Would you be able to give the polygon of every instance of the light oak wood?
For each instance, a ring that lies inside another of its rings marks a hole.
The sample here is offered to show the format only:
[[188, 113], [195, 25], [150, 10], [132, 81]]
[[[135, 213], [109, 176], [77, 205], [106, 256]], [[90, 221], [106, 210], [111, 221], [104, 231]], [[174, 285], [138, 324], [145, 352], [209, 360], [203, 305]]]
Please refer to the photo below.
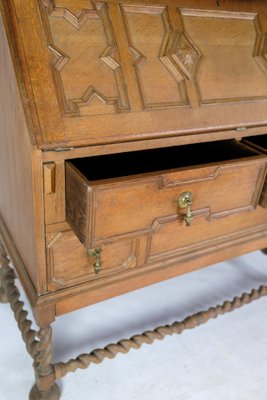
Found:
[[20, 299], [20, 293], [16, 285], [15, 280], [16, 276], [14, 271], [9, 264], [10, 260], [7, 252], [1, 237], [0, 238], [0, 266], [2, 266], [1, 271], [0, 280], [1, 296], [0, 301], [4, 300], [1, 295], [5, 294], [5, 299], [10, 305], [18, 325], [22, 338], [25, 343], [27, 351], [34, 361], [33, 365], [35, 370], [36, 383], [30, 393], [29, 399], [59, 399], [60, 395], [59, 389], [55, 382], [56, 378], [54, 368], [52, 364], [52, 331], [49, 325], [41, 328], [38, 332], [32, 329], [32, 322], [28, 318], [28, 313], [24, 308], [24, 304]]
[[101, 275], [96, 274], [94, 270], [94, 257], [88, 255], [88, 253], [71, 229], [66, 231], [60, 232], [47, 235], [47, 249], [48, 271], [48, 288], [50, 291], [66, 287], [70, 287], [83, 282], [94, 280], [98, 280], [107, 275], [111, 275], [115, 276], [120, 272], [137, 267], [138, 247], [139, 242], [135, 240], [124, 241], [124, 243], [114, 243], [103, 246], [101, 256]]
[[[38, 321], [43, 321], [43, 325], [50, 324], [54, 319], [55, 315], [60, 315], [114, 296], [166, 279], [234, 257], [266, 246], [267, 234], [267, 211], [258, 206], [256, 211], [248, 212], [245, 219], [242, 215], [231, 216], [227, 219], [223, 219], [214, 221], [213, 226], [210, 226], [211, 230], [207, 238], [213, 237], [218, 239], [211, 242], [199, 242], [199, 247], [194, 249], [194, 258], [190, 252], [190, 246], [181, 253], [179, 259], [179, 253], [170, 258], [166, 258], [163, 264], [148, 266], [142, 273], [137, 274], [133, 271], [124, 275], [122, 274], [116, 277], [101, 277], [101, 286], [97, 280], [94, 282], [85, 282], [74, 286], [38, 296], [33, 286], [28, 285], [30, 284], [26, 271], [10, 237], [4, 227], [2, 221], [0, 224], [1, 236], [3, 236], [9, 252], [29, 297]], [[56, 310], [52, 313], [47, 311], [47, 306], [51, 307], [53, 304]], [[223, 238], [220, 237], [220, 232], [223, 234]]]
[[[69, 163], [66, 168], [67, 219], [76, 234], [87, 249], [95, 248], [112, 241], [157, 234], [164, 225], [172, 222], [181, 228], [184, 224], [183, 220], [185, 211], [178, 208], [177, 199], [184, 192], [193, 192], [193, 203], [192, 208], [196, 223], [199, 217], [204, 217], [208, 221], [248, 211], [256, 207], [261, 191], [266, 172], [266, 159], [241, 147], [237, 142], [222, 142], [211, 145], [173, 148], [165, 150], [114, 156], [103, 158], [89, 158]], [[124, 171], [130, 176], [116, 177]], [[211, 154], [200, 155], [204, 149]], [[216, 163], [213, 159], [224, 160]], [[157, 170], [148, 174], [147, 170]], [[194, 225], [191, 234], [194, 238]], [[170, 169], [164, 171], [167, 165]], [[222, 154], [227, 154], [225, 159]], [[105, 168], [101, 167], [104, 162]]]
[[128, 339], [123, 339], [115, 343], [110, 344], [101, 349], [95, 349], [89, 353], [81, 354], [74, 359], [72, 359], [67, 362], [60, 362], [54, 365], [56, 375], [57, 379], [65, 376], [70, 372], [74, 372], [78, 369], [88, 368], [93, 363], [98, 364], [102, 362], [106, 359], [110, 359], [121, 353], [126, 354], [132, 349], [140, 349], [143, 344], [151, 344], [158, 340], [163, 340], [167, 335], [180, 334], [185, 330], [190, 328], [190, 330], [219, 316], [232, 311], [252, 302], [253, 301], [267, 295], [267, 286], [262, 286], [257, 289], [253, 289], [250, 293], [243, 293], [242, 296], [237, 296], [231, 301], [227, 300], [223, 304], [212, 307], [205, 311], [201, 311], [186, 318], [182, 321], [177, 321], [169, 325], [159, 326], [153, 330], [148, 330], [143, 333], [134, 335]]
[[[51, 325], [58, 316], [127, 292], [259, 249], [267, 248], [267, 211], [266, 178], [267, 156], [267, 8], [266, 0], [205, 0], [200, 2], [196, 0], [100, 0], [0, 0], [0, 234], [5, 245], [1, 247], [0, 300], [10, 300], [28, 349], [34, 360], [36, 383], [30, 394], [31, 399], [58, 399], [60, 395], [54, 380], [80, 365], [86, 366], [91, 356], [85, 355], [66, 363], [51, 364]], [[6, 248], [31, 304], [39, 332], [32, 330], [14, 283], [15, 274], [7, 263]], [[192, 215], [194, 219], [190, 227], [185, 224], [185, 209], [178, 208], [177, 199], [185, 190], [193, 193]], [[265, 288], [253, 294], [265, 293]]]
[[219, 4], [213, 1], [196, 2], [175, 1], [135, 2], [105, 1], [72, 7], [69, 1], [40, 1], [38, 6], [36, 0], [28, 0], [26, 7], [23, 1], [12, 0], [8, 6], [14, 28], [16, 43], [20, 51], [24, 50], [23, 73], [25, 77], [27, 96], [34, 99], [36, 110], [31, 109], [34, 119], [37, 112], [40, 129], [36, 139], [42, 147], [50, 146], [59, 147], [65, 142], [69, 146], [79, 143], [87, 144], [105, 144], [140, 140], [184, 135], [228, 130], [233, 128], [260, 127], [266, 125], [267, 65], [265, 57], [266, 43], [266, 32], [265, 1], [261, 0], [253, 2], [223, 2]]
[[65, 200], [65, 166], [63, 161], [60, 162], [52, 162], [44, 164], [44, 197], [45, 217], [45, 221], [46, 225], [49, 225], [66, 221]]
[[29, 129], [27, 125], [16, 79], [3, 20], [0, 15], [0, 58], [1, 68], [0, 91], [0, 180], [0, 212], [19, 252], [28, 273], [37, 290], [42, 291], [45, 283], [41, 276], [45, 272], [42, 266], [44, 262], [44, 243], [41, 230], [45, 228], [42, 216], [43, 212], [38, 203], [37, 192], [42, 198], [42, 189], [38, 180], [38, 174], [37, 163], [41, 168], [41, 152], [30, 143]]
[[223, 140], [235, 139], [240, 140], [244, 137], [260, 134], [264, 136], [266, 133], [266, 127], [259, 127], [257, 128], [249, 128], [245, 130], [237, 130], [215, 131], [215, 132], [187, 135], [176, 137], [168, 137], [168, 140], [164, 139], [159, 139], [145, 140], [134, 142], [110, 144], [109, 145], [83, 146], [84, 142], [82, 140], [72, 143], [77, 147], [60, 147], [55, 150], [57, 151], [51, 151], [52, 146], [47, 146], [47, 150], [42, 153], [44, 162], [62, 161], [76, 158], [80, 158], [101, 155], [123, 153], [132, 151], [145, 150], [157, 148], [164, 148], [181, 145], [185, 145], [193, 143], [205, 143]]
[[[245, 138], [243, 142], [255, 149], [265, 154], [267, 154], [267, 135], [263, 135], [262, 137], [258, 136]], [[262, 192], [260, 200], [260, 203], [263, 208], [267, 208], [267, 179], [266, 179]]]
[[[266, 211], [258, 207], [256, 211], [251, 211], [245, 214], [235, 215], [229, 217], [207, 222], [206, 217], [200, 215], [195, 222], [192, 230], [174, 221], [169, 221], [154, 235], [147, 238], [143, 237], [133, 242], [127, 240], [103, 246], [101, 256], [101, 272], [96, 275], [93, 269], [94, 259], [88, 256], [85, 248], [78, 240], [74, 233], [68, 230], [48, 235], [53, 238], [48, 244], [49, 264], [49, 275], [50, 279], [49, 288], [52, 292], [59, 288], [72, 288], [74, 284], [85, 284], [91, 294], [90, 298], [99, 300], [98, 293], [109, 294], [110, 290], [101, 290], [101, 287], [114, 285], [114, 293], [121, 294], [118, 283], [123, 280], [122, 288], [126, 291], [136, 288], [132, 280], [136, 275], [140, 274], [143, 280], [158, 279], [162, 276], [166, 279], [178, 274], [182, 274], [191, 270], [192, 252], [195, 258], [205, 255], [211, 257], [219, 247], [242, 242], [247, 236], [256, 234], [263, 229], [266, 229], [267, 217]], [[65, 260], [69, 250], [72, 256]], [[201, 262], [197, 268], [202, 267]]]
[[[126, 293], [130, 290], [135, 290], [157, 282], [177, 276], [177, 264], [175, 263], [165, 269], [159, 268], [159, 270], [150, 274], [144, 274], [131, 277], [130, 285], [125, 286], [125, 281], [123, 280], [116, 282], [116, 288], [114, 285], [98, 287], [92, 292], [86, 290], [82, 293], [73, 291], [70, 297], [57, 300], [56, 311], [57, 315], [63, 315], [68, 312], [73, 311], [97, 302], [103, 301], [103, 299], [107, 299]], [[244, 242], [240, 244], [234, 245], [232, 248], [230, 242], [215, 251], [214, 247], [212, 252], [191, 260], [187, 259], [179, 263], [179, 270], [181, 273], [186, 273], [218, 263], [255, 250], [266, 247], [267, 233], [267, 229], [261, 231], [254, 236], [248, 236], [243, 238]]]
[[32, 389], [30, 393], [29, 400], [48, 400], [46, 399], [53, 400], [59, 400], [60, 398], [60, 390], [58, 385], [56, 384], [54, 384], [49, 390], [43, 393], [39, 391], [39, 390], [36, 384]]
[[[1, 0], [1, 11], [3, 19], [1, 37], [6, 80], [1, 81], [3, 93], [1, 107], [5, 110], [17, 105], [16, 119], [10, 111], [1, 113], [2, 166], [1, 183], [3, 203], [1, 214], [5, 227], [3, 231], [11, 249], [13, 239], [16, 251], [11, 251], [17, 261], [19, 274], [34, 307], [37, 318], [42, 321], [42, 306], [84, 290], [97, 282], [115, 282], [116, 276], [131, 275], [140, 270], [161, 267], [167, 255], [173, 263], [178, 263], [191, 248], [201, 250], [203, 234], [210, 251], [214, 251], [214, 240], [234, 234], [241, 239], [243, 227], [241, 221], [228, 215], [246, 211], [245, 221], [256, 206], [262, 183], [265, 161], [257, 156], [242, 161], [221, 164], [221, 171], [229, 170], [220, 184], [203, 182], [196, 200], [194, 234], [187, 233], [181, 219], [171, 221], [177, 210], [170, 199], [176, 199], [173, 188], [166, 189], [167, 198], [161, 199], [155, 185], [153, 195], [148, 193], [146, 203], [151, 205], [151, 217], [135, 218], [135, 208], [128, 201], [123, 214], [116, 215], [113, 201], [133, 179], [93, 184], [93, 190], [99, 190], [101, 207], [94, 209], [96, 234], [88, 231], [83, 239], [76, 229], [74, 233], [66, 222], [65, 207], [65, 160], [104, 154], [112, 154], [192, 143], [208, 142], [264, 133], [266, 63], [265, 58], [267, 26], [264, 1], [216, 4], [208, 0], [196, 5], [196, 1], [137, 2], [125, 1], [122, 6], [119, 1], [93, 3], [80, 1], [74, 4], [71, 0], [41, 1], [30, 0], [26, 5], [18, 0], [7, 1]], [[94, 261], [78, 241], [75, 232], [88, 248], [100, 245], [104, 250], [101, 256], [103, 268], [102, 275], [96, 276], [92, 269]], [[213, 172], [220, 164], [215, 162], [209, 166], [198, 166], [188, 171], [164, 172], [162, 178], [179, 180], [185, 173], [193, 179], [193, 174]], [[221, 193], [238, 186], [234, 180], [234, 165], [242, 170], [240, 186], [228, 203], [223, 204]], [[137, 177], [136, 187], [143, 182], [145, 188], [157, 175]], [[34, 144], [49, 149], [74, 145], [75, 149], [42, 152]], [[173, 232], [184, 230], [183, 241], [177, 241]], [[104, 188], [113, 186], [108, 202], [104, 197]], [[156, 219], [160, 222], [157, 234], [150, 228]], [[261, 219], [248, 229], [261, 229]], [[72, 268], [73, 260], [68, 248], [76, 255], [77, 263]], [[216, 47], [217, 57], [210, 56], [212, 47]], [[227, 84], [217, 86], [221, 75]], [[87, 66], [90, 70], [91, 83], [87, 81]], [[47, 312], [51, 320], [56, 311]], [[255, 231], [247, 231], [245, 236], [254, 235]], [[220, 37], [220, 30], [227, 32], [226, 36]], [[94, 36], [92, 41], [85, 40], [89, 35]], [[223, 219], [212, 221], [219, 214]], [[87, 62], [81, 63], [86, 52]], [[210, 192], [215, 193], [214, 198], [210, 200]], [[232, 68], [227, 68], [231, 60]]]
[[[258, 289], [254, 289], [249, 293], [244, 293], [230, 301], [225, 301], [222, 305], [218, 305], [209, 309], [190, 316], [181, 321], [172, 323], [171, 325], [159, 326], [153, 330], [147, 331], [133, 336], [129, 339], [124, 339], [117, 342], [107, 345], [102, 349], [96, 349], [88, 353], [79, 354], [75, 359], [71, 359], [66, 362], [59, 362], [52, 365], [52, 331], [50, 326], [41, 328], [38, 332], [31, 328], [32, 323], [27, 317], [27, 312], [24, 308], [24, 304], [19, 300], [20, 294], [15, 282], [15, 275], [13, 270], [5, 263], [8, 258], [7, 253], [1, 250], [4, 260], [4, 267], [5, 271], [2, 278], [8, 300], [13, 311], [27, 349], [34, 362], [34, 367], [36, 375], [36, 382], [31, 391], [29, 397], [30, 400], [58, 400], [60, 397], [60, 390], [55, 381], [65, 376], [70, 372], [74, 372], [78, 369], [84, 369], [89, 367], [93, 363], [99, 364], [107, 358], [113, 358], [120, 353], [126, 354], [132, 349], [139, 349], [144, 344], [151, 344], [156, 340], [163, 340], [167, 335], [180, 334], [187, 329], [192, 329], [204, 323], [221, 315], [232, 311], [267, 295], [267, 287], [262, 285]], [[0, 242], [0, 248], [3, 249], [2, 242]]]
[[2, 241], [1, 239], [0, 241], [0, 303], [8, 303], [8, 299], [6, 287], [4, 285], [4, 277], [7, 272], [9, 265], [10, 261], [7, 254], [6, 250]]

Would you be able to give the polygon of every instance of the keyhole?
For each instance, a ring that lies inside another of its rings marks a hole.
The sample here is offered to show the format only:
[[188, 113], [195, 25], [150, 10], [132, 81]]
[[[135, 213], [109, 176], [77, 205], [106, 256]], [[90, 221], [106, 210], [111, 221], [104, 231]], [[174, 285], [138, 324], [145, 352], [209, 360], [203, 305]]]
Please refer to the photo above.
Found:
[[216, 0], [216, 3], [217, 7], [220, 7], [220, 0]]

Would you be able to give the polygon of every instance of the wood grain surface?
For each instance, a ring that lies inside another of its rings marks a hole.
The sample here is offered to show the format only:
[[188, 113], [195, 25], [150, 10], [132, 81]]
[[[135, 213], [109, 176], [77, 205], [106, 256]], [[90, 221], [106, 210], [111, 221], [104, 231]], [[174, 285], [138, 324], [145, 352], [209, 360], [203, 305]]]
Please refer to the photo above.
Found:
[[29, 275], [37, 291], [44, 291], [45, 283], [44, 279], [45, 271], [44, 266], [45, 261], [44, 230], [43, 212], [38, 200], [42, 197], [42, 188], [39, 181], [36, 186], [36, 182], [39, 178], [38, 174], [42, 169], [42, 162], [39, 151], [31, 145], [28, 126], [26, 122], [23, 105], [20, 96], [3, 21], [0, 15], [0, 60], [1, 68], [0, 93], [0, 212], [19, 252]]
[[[209, 221], [248, 211], [254, 209], [258, 202], [266, 172], [266, 158], [262, 156], [257, 156], [254, 150], [246, 151], [236, 142], [223, 142], [203, 147], [194, 145], [182, 148], [174, 148], [158, 151], [149, 151], [145, 153], [130, 153], [125, 156], [121, 155], [117, 156], [78, 160], [67, 164], [66, 175], [66, 183], [67, 219], [76, 234], [87, 249], [98, 247], [106, 243], [127, 238], [134, 238], [157, 235], [165, 224], [173, 223], [182, 228], [185, 210], [178, 209], [177, 200], [182, 193], [188, 191], [193, 194], [193, 203], [192, 208], [196, 223], [199, 218]], [[204, 149], [211, 154], [199, 154]], [[194, 227], [191, 227], [192, 232], [194, 236]], [[203, 224], [204, 230], [208, 222]], [[226, 153], [226, 159], [221, 161]], [[170, 170], [164, 170], [168, 166]], [[153, 172], [146, 172], [160, 169]], [[217, 162], [212, 161], [217, 158]], [[104, 164], [105, 168], [100, 167]]]
[[[266, 4], [264, 0], [250, 1], [220, 1], [206, 0], [202, 2], [177, 0], [134, 1], [128, 0], [124, 2], [117, 0], [73, 4], [68, 0], [28, 0], [26, 4], [20, 0], [2, 1], [10, 15], [20, 56], [27, 97], [35, 102], [30, 109], [36, 128], [36, 139], [41, 148], [50, 148], [93, 145], [109, 145], [120, 142], [134, 144], [144, 140], [171, 140], [189, 135], [193, 141], [202, 140], [197, 137], [206, 134], [206, 139], [217, 136], [224, 138], [228, 131], [237, 132], [254, 128], [259, 135], [262, 127], [266, 126], [267, 102], [267, 63], [266, 59], [267, 31]], [[40, 126], [37, 130], [36, 115]]]

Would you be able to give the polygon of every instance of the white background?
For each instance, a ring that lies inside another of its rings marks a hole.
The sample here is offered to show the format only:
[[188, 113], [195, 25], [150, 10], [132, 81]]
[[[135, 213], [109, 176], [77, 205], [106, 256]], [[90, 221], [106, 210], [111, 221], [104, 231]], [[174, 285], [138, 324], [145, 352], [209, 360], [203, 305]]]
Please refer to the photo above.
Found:
[[[132, 350], [126, 355], [118, 355], [114, 360], [105, 360], [101, 365], [91, 365], [89, 369], [68, 374], [61, 382], [62, 400], [184, 400], [267, 400], [267, 298], [263, 298], [253, 303], [192, 330], [165, 339], [150, 346], [144, 345], [140, 351]], [[182, 320], [187, 316], [214, 306], [263, 284], [267, 284], [267, 257], [258, 251], [248, 255], [139, 290], [95, 305], [59, 318], [53, 325], [54, 335], [54, 361], [62, 361], [94, 349], [158, 326]], [[0, 400], [27, 400], [29, 391], [33, 383], [32, 361], [26, 352], [13, 316], [8, 305], [0, 305]]]

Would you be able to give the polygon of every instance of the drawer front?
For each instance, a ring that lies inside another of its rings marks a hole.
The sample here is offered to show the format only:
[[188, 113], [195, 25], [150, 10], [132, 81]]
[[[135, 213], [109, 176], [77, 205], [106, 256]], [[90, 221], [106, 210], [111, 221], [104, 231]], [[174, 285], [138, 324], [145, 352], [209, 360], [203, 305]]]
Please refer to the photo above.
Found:
[[216, 260], [216, 251], [230, 251], [235, 246], [243, 246], [245, 254], [247, 244], [252, 240], [257, 240], [267, 233], [267, 211], [260, 207], [245, 214], [232, 215], [227, 218], [216, 219], [207, 223], [205, 215], [196, 218], [190, 230], [181, 220], [163, 221], [155, 234], [131, 240], [122, 240], [101, 246], [102, 250], [99, 261], [99, 270], [97, 274], [94, 269], [95, 257], [90, 257], [83, 244], [82, 245], [72, 230], [58, 231], [47, 235], [48, 291], [55, 291], [65, 288], [72, 287], [87, 282], [93, 297], [94, 291], [107, 285], [112, 285], [112, 292], [116, 293], [117, 283], [125, 281], [125, 287], [131, 288], [131, 279], [138, 279], [138, 287], [142, 287], [150, 282], [151, 277], [156, 281], [169, 278], [195, 269], [195, 259], [200, 259], [199, 265], [206, 266], [205, 256], [209, 260]]
[[48, 278], [48, 290], [52, 291], [76, 285], [88, 281], [93, 281], [109, 276], [116, 275], [134, 269], [137, 265], [138, 242], [135, 240], [131, 241], [127, 240], [123, 242], [123, 245], [119, 242], [102, 246], [100, 269], [98, 270], [95, 269], [95, 257], [90, 256], [75, 234], [70, 230], [64, 230], [47, 234], [46, 239]]
[[245, 212], [254, 209], [257, 205], [265, 175], [265, 159], [252, 157], [253, 158], [221, 164], [168, 172], [114, 180], [90, 184], [81, 175], [72, 164], [67, 164], [67, 213], [68, 221], [80, 239], [88, 249], [94, 248], [113, 241], [138, 237], [155, 234], [161, 225], [168, 221], [176, 221], [178, 225], [184, 219], [185, 209], [179, 208], [177, 200], [183, 192], [191, 192], [193, 196], [192, 207], [192, 214], [195, 220], [201, 218], [206, 225], [209, 221]]
[[207, 254], [212, 253], [221, 248], [226, 248], [243, 241], [245, 236], [250, 234], [252, 235], [260, 231], [261, 225], [266, 227], [267, 219], [266, 211], [258, 206], [257, 210], [251, 211], [245, 214], [235, 215], [217, 220], [213, 220], [206, 223], [204, 214], [195, 220], [190, 230], [183, 224], [176, 221], [166, 221], [160, 225], [156, 233], [148, 238], [145, 265], [156, 265], [165, 266], [174, 261], [178, 264], [181, 260], [195, 258]]

